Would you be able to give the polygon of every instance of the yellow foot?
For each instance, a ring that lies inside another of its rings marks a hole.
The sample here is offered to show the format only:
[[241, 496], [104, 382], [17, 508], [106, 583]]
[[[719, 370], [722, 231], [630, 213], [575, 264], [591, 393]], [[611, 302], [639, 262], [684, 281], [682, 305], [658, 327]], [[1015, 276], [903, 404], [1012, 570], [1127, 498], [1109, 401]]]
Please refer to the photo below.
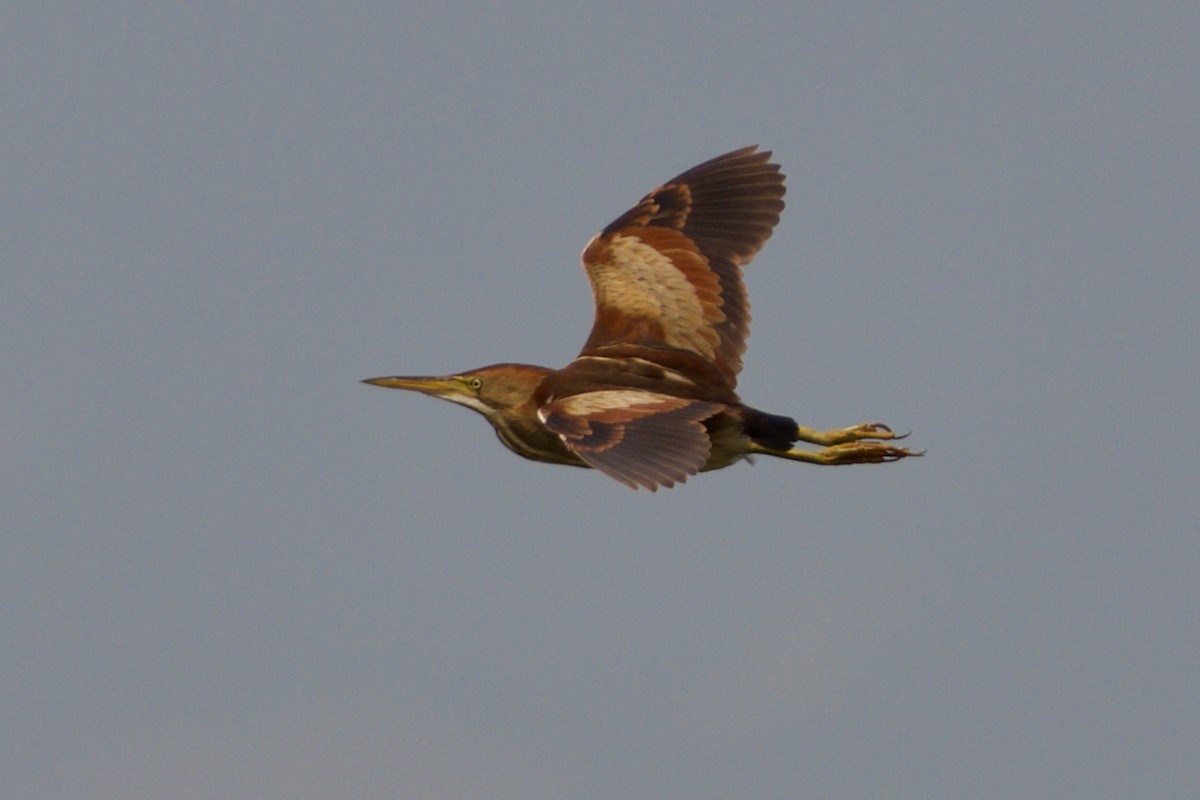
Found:
[[816, 451], [793, 448], [786, 450], [774, 450], [754, 443], [750, 453], [757, 453], [822, 465], [843, 465], [893, 462], [904, 458], [923, 456], [924, 452], [913, 452], [908, 449], [876, 441], [853, 441], [836, 444]]
[[829, 465], [840, 465], [893, 462], [910, 456], [917, 457], [922, 456], [924, 452], [913, 452], [906, 448], [892, 446], [878, 442], [859, 441], [838, 444], [817, 452], [791, 450], [788, 455], [802, 453], [813, 456], [813, 462]]
[[865, 440], [895, 440], [904, 438], [909, 434], [895, 434], [886, 424], [874, 422], [868, 422], [846, 428], [820, 431], [798, 425], [797, 432], [798, 439], [809, 443], [830, 446], [858, 442]]

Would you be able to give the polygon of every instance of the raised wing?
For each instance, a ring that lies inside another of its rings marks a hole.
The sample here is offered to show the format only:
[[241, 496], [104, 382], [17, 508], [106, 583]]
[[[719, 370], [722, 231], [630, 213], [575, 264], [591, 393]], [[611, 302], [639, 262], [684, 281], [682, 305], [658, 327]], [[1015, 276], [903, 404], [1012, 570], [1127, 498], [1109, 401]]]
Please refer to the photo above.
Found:
[[693, 352], [714, 366], [733, 388], [746, 346], [750, 319], [749, 306], [739, 267], [750, 262], [769, 237], [783, 207], [784, 178], [776, 164], [769, 163], [770, 152], [751, 146], [718, 157], [687, 171], [654, 190], [595, 237], [584, 250], [583, 263], [592, 285], [596, 309], [594, 327], [580, 355], [605, 355], [606, 351], [632, 345], [654, 349], [675, 348]]
[[654, 491], [660, 486], [671, 487], [698, 472], [708, 458], [711, 444], [702, 421], [721, 410], [721, 404], [697, 401], [640, 390], [621, 389], [588, 392], [548, 402], [537, 413], [546, 427], [559, 435], [570, 449], [593, 467], [632, 488], [644, 487]]

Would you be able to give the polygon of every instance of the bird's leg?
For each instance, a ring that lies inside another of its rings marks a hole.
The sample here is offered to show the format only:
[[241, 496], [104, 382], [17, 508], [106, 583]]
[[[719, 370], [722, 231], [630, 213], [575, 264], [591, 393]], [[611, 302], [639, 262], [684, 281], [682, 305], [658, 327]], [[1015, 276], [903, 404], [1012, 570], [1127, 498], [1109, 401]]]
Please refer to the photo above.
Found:
[[881, 440], [892, 440], [905, 438], [908, 434], [894, 434], [890, 427], [881, 423], [861, 423], [861, 424], [845, 428], [821, 431], [798, 425], [796, 435], [798, 440], [818, 445], [829, 446], [862, 441], [866, 439]]
[[893, 462], [911, 456], [921, 456], [924, 452], [913, 452], [906, 448], [894, 446], [876, 441], [846, 441], [818, 450], [805, 450], [793, 447], [787, 450], [779, 450], [752, 443], [751, 452], [763, 454], [821, 465], [840, 465]]
[[796, 438], [801, 441], [826, 446], [821, 450], [806, 450], [794, 447], [784, 450], [774, 449], [752, 442], [752, 452], [823, 465], [838, 465], [893, 462], [909, 456], [922, 456], [923, 452], [913, 452], [908, 449], [883, 443], [888, 440], [904, 438], [907, 434], [897, 435], [887, 426], [880, 423], [864, 423], [851, 427], [822, 431], [797, 425]]

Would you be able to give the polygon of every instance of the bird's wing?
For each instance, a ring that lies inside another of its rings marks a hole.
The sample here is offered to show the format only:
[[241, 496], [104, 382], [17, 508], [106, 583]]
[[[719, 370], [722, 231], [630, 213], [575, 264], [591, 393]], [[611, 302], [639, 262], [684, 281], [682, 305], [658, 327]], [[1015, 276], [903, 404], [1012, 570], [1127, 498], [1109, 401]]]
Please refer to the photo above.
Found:
[[675, 348], [693, 352], [716, 367], [733, 387], [749, 332], [749, 306], [739, 267], [750, 262], [769, 237], [784, 206], [784, 178], [769, 151], [757, 152], [754, 146], [727, 153], [685, 172], [654, 190], [595, 237], [584, 250], [582, 262], [592, 284], [595, 301], [595, 323], [581, 355], [604, 355], [606, 348], [639, 345], [652, 349]]
[[671, 487], [697, 472], [709, 457], [710, 443], [703, 421], [723, 409], [721, 404], [697, 401], [640, 390], [615, 389], [583, 393], [551, 401], [539, 409], [538, 416], [547, 427], [559, 435], [568, 447], [591, 466], [632, 488], [642, 486], [653, 491], [659, 486]]

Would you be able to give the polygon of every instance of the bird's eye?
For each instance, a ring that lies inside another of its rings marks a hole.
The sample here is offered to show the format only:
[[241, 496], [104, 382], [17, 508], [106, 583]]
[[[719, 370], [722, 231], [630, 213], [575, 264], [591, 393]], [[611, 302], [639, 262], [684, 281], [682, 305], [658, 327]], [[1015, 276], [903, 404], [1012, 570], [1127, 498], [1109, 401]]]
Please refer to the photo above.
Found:
[[476, 377], [472, 377], [468, 384], [472, 390], [478, 391], [482, 387], [482, 382], [480, 378]]

